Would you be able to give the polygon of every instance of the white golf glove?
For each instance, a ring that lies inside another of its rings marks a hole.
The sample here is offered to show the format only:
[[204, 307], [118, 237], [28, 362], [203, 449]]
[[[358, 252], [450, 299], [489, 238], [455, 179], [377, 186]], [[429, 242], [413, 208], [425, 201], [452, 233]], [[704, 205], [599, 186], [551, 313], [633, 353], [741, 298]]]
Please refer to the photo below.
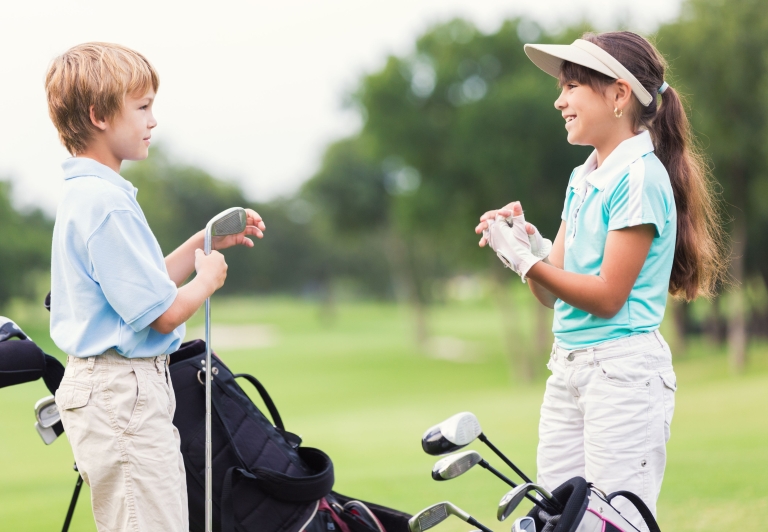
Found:
[[518, 274], [524, 282], [526, 274], [534, 264], [547, 258], [551, 251], [552, 245], [551, 241], [542, 237], [538, 230], [534, 226], [534, 234], [528, 235], [524, 215], [505, 218], [499, 216], [493, 221], [488, 222], [489, 229], [484, 233], [489, 244], [503, 263]]

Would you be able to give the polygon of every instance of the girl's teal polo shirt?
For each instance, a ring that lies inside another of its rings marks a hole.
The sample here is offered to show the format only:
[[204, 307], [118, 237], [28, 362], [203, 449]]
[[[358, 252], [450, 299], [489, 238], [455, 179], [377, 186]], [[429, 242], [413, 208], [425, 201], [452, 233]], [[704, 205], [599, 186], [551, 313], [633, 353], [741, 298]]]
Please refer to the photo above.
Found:
[[625, 336], [657, 330], [664, 315], [676, 241], [677, 215], [673, 192], [667, 171], [653, 152], [654, 148], [649, 132], [645, 131], [624, 141], [606, 158], [600, 168], [596, 168], [596, 152], [592, 153], [583, 166], [574, 169], [569, 182], [562, 218], [566, 225], [564, 270], [587, 275], [599, 275], [603, 259], [606, 240], [609, 231], [645, 224], [653, 224], [656, 233], [645, 262], [627, 300], [617, 314], [609, 319], [603, 319], [574, 307], [558, 299], [555, 304], [553, 331], [558, 345], [568, 349], [579, 349]]

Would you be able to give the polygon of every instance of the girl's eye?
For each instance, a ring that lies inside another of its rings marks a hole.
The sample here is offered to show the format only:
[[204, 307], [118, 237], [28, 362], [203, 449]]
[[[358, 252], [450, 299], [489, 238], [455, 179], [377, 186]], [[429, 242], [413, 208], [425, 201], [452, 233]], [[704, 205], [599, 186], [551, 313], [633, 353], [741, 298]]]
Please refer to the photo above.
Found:
[[578, 85], [574, 83], [570, 83], [566, 85], [570, 89], [576, 88], [577, 86]]

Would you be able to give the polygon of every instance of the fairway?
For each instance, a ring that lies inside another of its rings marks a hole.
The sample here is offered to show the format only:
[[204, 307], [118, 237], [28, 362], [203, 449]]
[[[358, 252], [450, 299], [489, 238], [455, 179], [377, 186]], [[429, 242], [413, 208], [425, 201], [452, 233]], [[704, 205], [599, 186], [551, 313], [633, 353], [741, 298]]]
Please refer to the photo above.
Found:
[[[491, 301], [457, 302], [435, 307], [430, 314], [430, 332], [437, 340], [422, 350], [414, 345], [410, 310], [387, 303], [340, 302], [330, 315], [314, 302], [289, 299], [213, 298], [214, 348], [234, 371], [252, 373], [264, 383], [278, 406], [288, 430], [301, 434], [306, 445], [323, 449], [335, 460], [336, 491], [413, 513], [440, 500], [450, 500], [495, 530], [509, 530], [511, 521], [500, 524], [495, 519], [496, 504], [508, 488], [486, 471], [476, 467], [461, 478], [441, 483], [431, 480], [430, 471], [435, 459], [422, 453], [419, 441], [425, 429], [457, 412], [469, 409], [477, 415], [487, 436], [527, 473], [534, 477], [539, 404], [541, 400], [547, 351], [538, 354], [539, 374], [531, 384], [520, 381], [504, 347], [501, 315]], [[702, 344], [689, 346], [687, 357], [675, 361], [679, 387], [666, 475], [659, 505], [660, 526], [666, 531], [764, 530], [768, 515], [768, 346], [753, 346], [747, 375], [732, 377], [723, 354]], [[64, 437], [47, 448], [33, 429], [35, 401], [48, 393], [41, 381], [0, 390], [0, 461], [0, 529], [11, 531], [60, 531], [75, 479], [71, 452]], [[48, 353], [56, 353], [48, 337], [44, 311], [19, 311], [17, 316], [12, 316]], [[71, 531], [94, 531], [87, 488], [83, 490]], [[531, 349], [529, 312], [517, 312], [520, 351]], [[470, 445], [496, 467], [504, 471], [503, 464], [480, 442]], [[472, 527], [452, 519], [434, 530], [465, 531]], [[193, 333], [201, 324], [200, 312], [189, 327]]]

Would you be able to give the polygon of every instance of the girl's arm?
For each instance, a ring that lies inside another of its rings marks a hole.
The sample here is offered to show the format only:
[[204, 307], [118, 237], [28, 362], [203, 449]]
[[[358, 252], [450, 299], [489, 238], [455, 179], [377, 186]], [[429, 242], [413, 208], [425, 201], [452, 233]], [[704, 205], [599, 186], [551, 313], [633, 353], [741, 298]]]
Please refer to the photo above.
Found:
[[[554, 240], [550, 254], [545, 262], [561, 270], [564, 268], [564, 243], [566, 231], [566, 223], [563, 221]], [[555, 303], [558, 298], [554, 294], [532, 279], [530, 276], [527, 276], [529, 288], [533, 295], [538, 299], [540, 303], [549, 308], [554, 308]]]
[[[578, 274], [561, 269], [562, 261], [563, 240], [565, 224], [563, 223], [557, 237], [551, 256], [552, 265], [540, 261], [531, 267], [527, 274], [527, 278], [538, 286], [530, 288], [540, 301], [549, 294], [575, 307], [602, 318], [609, 319], [617, 313], [627, 300], [631, 290], [646, 260], [655, 232], [653, 225], [646, 224], [608, 232], [600, 275]], [[559, 259], [560, 268], [555, 265]], [[539, 291], [545, 291], [541, 297]]]

